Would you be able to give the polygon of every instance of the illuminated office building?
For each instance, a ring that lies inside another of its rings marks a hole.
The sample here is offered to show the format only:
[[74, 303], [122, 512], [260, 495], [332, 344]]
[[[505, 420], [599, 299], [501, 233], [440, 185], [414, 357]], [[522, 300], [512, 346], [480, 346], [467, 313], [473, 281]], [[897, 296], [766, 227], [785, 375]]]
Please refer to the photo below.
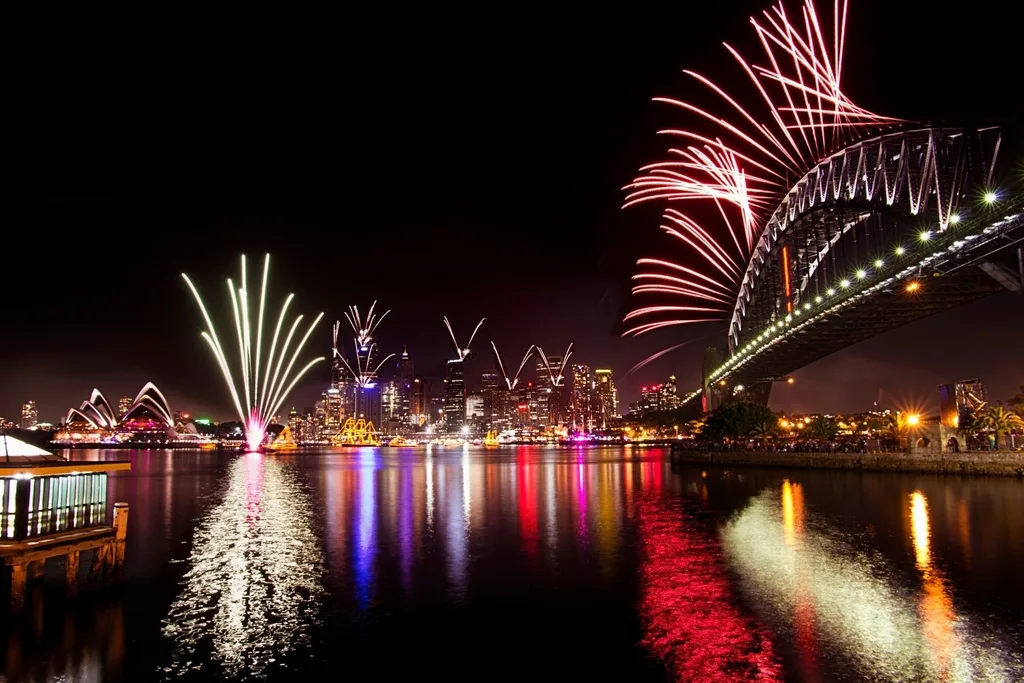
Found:
[[464, 363], [461, 359], [447, 360], [444, 393], [444, 420], [448, 431], [460, 431], [465, 422], [466, 406], [466, 397], [464, 371]]
[[617, 391], [614, 380], [614, 375], [612, 369], [594, 369], [594, 407], [597, 414], [597, 422], [601, 428], [605, 428], [609, 420], [619, 418]]

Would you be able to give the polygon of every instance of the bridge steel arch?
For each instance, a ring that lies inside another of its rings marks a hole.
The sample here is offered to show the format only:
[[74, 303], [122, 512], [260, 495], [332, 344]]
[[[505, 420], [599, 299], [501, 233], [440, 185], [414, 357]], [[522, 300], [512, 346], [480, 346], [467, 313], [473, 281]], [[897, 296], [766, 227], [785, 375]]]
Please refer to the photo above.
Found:
[[1024, 178], [1018, 158], [1001, 159], [1004, 132], [998, 128], [928, 127], [889, 133], [854, 143], [817, 164], [793, 185], [766, 223], [742, 279], [728, 330], [729, 357], [704, 377], [705, 388], [732, 394], [757, 383], [771, 382], [838, 349], [919, 318], [1001, 290], [1003, 286], [974, 266], [988, 261], [1024, 240]]

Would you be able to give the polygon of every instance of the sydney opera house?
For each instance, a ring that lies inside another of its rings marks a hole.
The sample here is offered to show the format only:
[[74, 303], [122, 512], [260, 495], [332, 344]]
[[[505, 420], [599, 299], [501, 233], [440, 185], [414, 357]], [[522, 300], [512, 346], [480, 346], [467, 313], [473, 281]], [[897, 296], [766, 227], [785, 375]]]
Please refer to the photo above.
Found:
[[116, 411], [98, 389], [94, 389], [90, 397], [77, 408], [71, 408], [54, 439], [54, 443], [75, 444], [180, 442], [201, 440], [193, 424], [176, 424], [173, 413], [165, 396], [153, 383], [147, 383], [123, 412]]

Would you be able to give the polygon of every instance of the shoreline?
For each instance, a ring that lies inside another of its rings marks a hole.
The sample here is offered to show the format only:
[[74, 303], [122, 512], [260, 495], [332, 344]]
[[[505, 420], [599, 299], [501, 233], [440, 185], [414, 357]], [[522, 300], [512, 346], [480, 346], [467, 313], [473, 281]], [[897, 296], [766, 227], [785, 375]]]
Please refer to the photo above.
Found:
[[671, 457], [673, 463], [723, 466], [813, 469], [908, 473], [1024, 477], [1024, 453], [1003, 451], [937, 454], [873, 453], [799, 453], [777, 452], [710, 452], [673, 450]]

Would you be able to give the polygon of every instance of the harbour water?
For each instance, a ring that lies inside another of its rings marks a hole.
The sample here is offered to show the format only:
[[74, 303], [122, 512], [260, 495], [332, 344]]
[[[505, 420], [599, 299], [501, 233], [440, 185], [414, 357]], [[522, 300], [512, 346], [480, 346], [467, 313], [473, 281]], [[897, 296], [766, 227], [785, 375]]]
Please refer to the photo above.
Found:
[[24, 620], [4, 623], [3, 679], [11, 681], [149, 681], [375, 679], [438, 674], [449, 680], [512, 679], [731, 680], [1024, 680], [1024, 484], [1019, 479], [901, 474], [672, 467], [667, 450], [657, 448], [520, 446], [494, 449], [355, 449], [318, 454], [240, 455], [179, 451], [79, 451], [76, 459], [132, 459], [133, 471], [110, 476], [107, 499], [131, 504], [124, 584], [111, 592], [85, 593], [72, 603], [62, 596], [59, 566], [48, 568], [51, 580], [35, 588]]

